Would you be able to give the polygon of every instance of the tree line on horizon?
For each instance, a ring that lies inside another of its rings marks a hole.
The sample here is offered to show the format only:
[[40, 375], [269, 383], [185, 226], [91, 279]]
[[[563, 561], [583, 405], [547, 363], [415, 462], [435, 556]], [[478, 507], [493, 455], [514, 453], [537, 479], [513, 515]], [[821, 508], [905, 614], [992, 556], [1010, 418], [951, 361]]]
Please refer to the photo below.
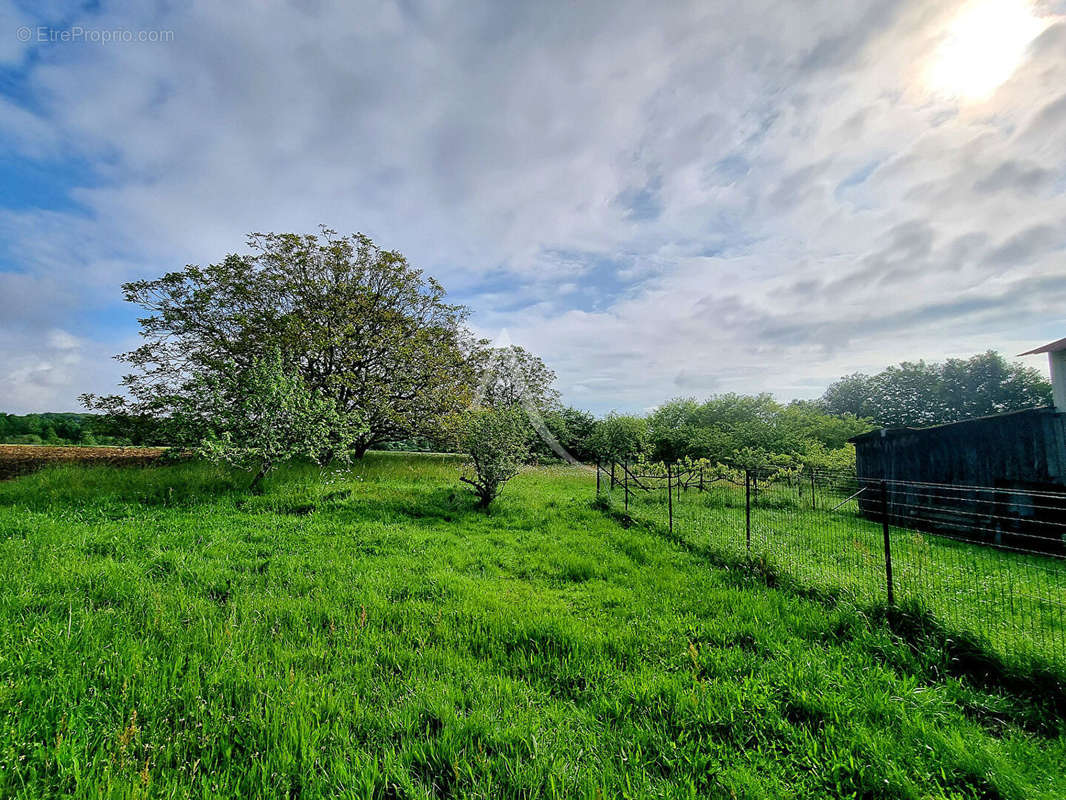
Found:
[[822, 408], [834, 415], [849, 414], [870, 420], [881, 427], [924, 427], [1031, 408], [1051, 406], [1052, 402], [1052, 385], [1036, 368], [1010, 362], [1000, 354], [991, 350], [967, 359], [949, 359], [943, 362], [903, 362], [873, 375], [858, 373], [843, 377], [829, 386], [819, 401]]
[[123, 437], [108, 436], [97, 429], [98, 415], [74, 412], [48, 412], [19, 415], [0, 412], [0, 444], [18, 444], [62, 446], [69, 445], [96, 445], [129, 444]]
[[703, 459], [719, 462], [784, 460], [824, 468], [848, 468], [848, 438], [879, 425], [926, 425], [1050, 402], [1050, 384], [1035, 370], [1009, 363], [996, 352], [940, 364], [904, 363], [872, 376], [852, 374], [831, 385], [820, 400], [778, 403], [768, 394], [672, 399], [645, 416], [609, 414], [603, 419], [561, 403], [554, 372], [537, 356], [520, 347], [497, 348], [473, 335], [466, 323], [470, 309], [448, 302], [444, 288], [395, 251], [381, 249], [362, 233], [345, 237], [323, 227], [318, 234], [251, 234], [246, 254], [230, 254], [219, 263], [123, 284], [123, 297], [146, 311], [140, 319], [142, 345], [116, 357], [131, 368], [122, 380], [122, 393], [80, 398], [93, 415], [51, 415], [69, 418], [41, 425], [44, 415], [0, 416], [0, 440], [22, 437], [24, 442], [161, 444], [185, 449], [254, 473], [255, 488], [275, 464], [297, 456], [326, 463], [360, 458], [370, 448], [442, 449], [466, 452], [474, 466], [463, 478], [486, 506], [522, 462], [555, 458], [555, 450], [535, 434], [531, 420], [580, 461], [625, 455], [656, 460]]
[[1052, 404], [1051, 383], [1033, 368], [1007, 361], [1001, 354], [991, 351], [965, 359], [951, 359], [941, 363], [905, 362], [872, 375], [856, 373], [832, 383], [818, 400], [777, 403], [771, 395], [720, 394], [701, 402], [693, 398], [673, 398], [646, 415], [610, 415], [599, 424], [599, 443], [590, 448], [600, 456], [616, 461], [640, 459], [654, 462], [703, 461], [745, 468], [764, 467], [788, 467], [835, 471], [854, 471], [854, 449], [847, 440], [878, 427], [922, 427]]
[[[859, 426], [846, 422], [852, 417], [878, 427], [921, 427], [1052, 405], [1052, 387], [1038, 370], [1010, 361], [992, 350], [966, 359], [952, 359], [942, 363], [904, 362], [873, 375], [858, 373], [846, 376], [831, 384], [819, 399], [778, 404], [768, 395], [725, 394], [708, 397], [703, 412], [679, 425], [705, 429], [724, 428], [738, 419], [762, 420], [784, 409], [786, 418], [822, 411], [841, 422], [826, 422], [828, 428], [854, 435]], [[156, 432], [131, 438], [109, 430], [108, 421], [98, 414], [71, 412], [48, 412], [19, 415], [0, 412], [0, 443], [72, 445], [167, 443]], [[580, 461], [595, 457], [586, 442], [598, 420], [592, 413], [562, 404], [554, 387], [555, 375], [538, 357], [517, 346], [510, 349], [526, 374], [525, 384], [547, 427]], [[432, 451], [448, 445], [422, 433], [403, 435], [376, 444], [383, 450]], [[499, 374], [487, 391], [488, 402], [516, 404], [520, 399], [513, 382], [506, 385]], [[696, 399], [675, 397], [651, 415], [660, 419], [692, 414]], [[657, 448], [663, 458], [678, 457], [685, 448], [675, 444]], [[831, 449], [840, 446], [840, 435], [830, 432], [819, 437]], [[717, 417], [711, 407], [733, 409], [728, 413]], [[552, 457], [545, 445], [537, 449], [543, 458]]]

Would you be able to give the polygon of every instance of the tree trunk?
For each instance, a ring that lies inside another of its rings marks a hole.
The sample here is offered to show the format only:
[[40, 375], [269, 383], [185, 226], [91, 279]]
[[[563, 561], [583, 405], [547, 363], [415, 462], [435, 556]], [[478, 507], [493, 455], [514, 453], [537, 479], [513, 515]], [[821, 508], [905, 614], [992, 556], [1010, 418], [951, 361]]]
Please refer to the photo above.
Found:
[[265, 461], [258, 471], [250, 484], [249, 489], [253, 494], [263, 494], [263, 480], [273, 465]]

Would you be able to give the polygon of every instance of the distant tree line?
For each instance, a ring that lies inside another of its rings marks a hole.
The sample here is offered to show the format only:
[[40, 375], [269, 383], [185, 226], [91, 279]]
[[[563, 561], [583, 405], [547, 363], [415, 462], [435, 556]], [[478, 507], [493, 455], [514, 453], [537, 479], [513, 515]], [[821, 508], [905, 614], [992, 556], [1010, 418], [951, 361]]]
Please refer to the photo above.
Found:
[[999, 353], [990, 351], [965, 359], [951, 359], [941, 363], [905, 362], [872, 375], [858, 373], [844, 377], [829, 386], [819, 403], [828, 413], [866, 418], [883, 427], [920, 427], [953, 422], [1012, 411], [1052, 405], [1052, 386], [1036, 369], [1008, 361]]
[[596, 423], [587, 450], [602, 460], [699, 461], [745, 467], [763, 466], [798, 467], [837, 471], [854, 469], [854, 449], [847, 440], [876, 427], [920, 427], [1051, 405], [1051, 384], [1035, 369], [1007, 361], [1002, 355], [991, 351], [965, 359], [952, 359], [942, 363], [904, 362], [873, 375], [855, 374], [834, 382], [818, 400], [779, 404], [769, 394], [752, 395], [722, 394], [701, 402], [691, 398], [671, 399], [646, 416], [612, 415]]
[[815, 402], [802, 401], [780, 404], [767, 394], [742, 395], [732, 393], [715, 396], [701, 402], [691, 398], [679, 398], [667, 402], [646, 416], [610, 415], [596, 425], [590, 447], [599, 459], [607, 461], [644, 460], [656, 462], [703, 461], [740, 467], [785, 466], [824, 470], [846, 470], [854, 468], [854, 449], [846, 440], [873, 428], [871, 421], [848, 414], [835, 415], [828, 413]]
[[49, 412], [20, 415], [0, 413], [0, 443], [61, 446], [68, 445], [124, 445], [132, 443], [126, 437], [110, 435], [102, 429], [100, 418], [96, 415], [81, 413], [62, 413]]

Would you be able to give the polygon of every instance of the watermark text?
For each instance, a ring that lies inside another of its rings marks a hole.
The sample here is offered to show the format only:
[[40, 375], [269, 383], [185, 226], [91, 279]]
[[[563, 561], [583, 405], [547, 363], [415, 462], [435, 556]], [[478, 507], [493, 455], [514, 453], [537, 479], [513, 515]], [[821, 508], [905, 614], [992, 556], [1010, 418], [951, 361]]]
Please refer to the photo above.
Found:
[[156, 29], [100, 28], [75, 25], [65, 28], [58, 28], [47, 26], [21, 26], [16, 31], [16, 37], [19, 42], [41, 44], [60, 43], [113, 44], [136, 43], [165, 43], [174, 42], [174, 30]]

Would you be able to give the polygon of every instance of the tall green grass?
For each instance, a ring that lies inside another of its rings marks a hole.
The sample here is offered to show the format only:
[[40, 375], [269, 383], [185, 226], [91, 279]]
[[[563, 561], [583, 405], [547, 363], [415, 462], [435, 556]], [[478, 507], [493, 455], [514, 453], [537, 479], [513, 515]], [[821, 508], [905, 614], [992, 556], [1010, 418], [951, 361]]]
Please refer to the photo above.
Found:
[[854, 610], [769, 587], [746, 570], [713, 567], [701, 552], [649, 529], [624, 526], [591, 506], [595, 479], [577, 469], [532, 469], [517, 477], [487, 514], [457, 487], [454, 460], [373, 453], [344, 474], [293, 465], [273, 476], [263, 497], [244, 493], [246, 478], [195, 463], [147, 469], [58, 468], [0, 484], [0, 797], [427, 797], [1053, 798], [1066, 796], [1066, 728], [1054, 707], [1040, 698], [952, 677], [936, 641], [900, 637]]
[[[1003, 550], [892, 525], [890, 531], [895, 602], [917, 609], [951, 633], [965, 637], [1019, 671], [1054, 671], [1066, 677], [1066, 561], [1047, 556]], [[685, 543], [721, 557], [757, 560], [762, 568], [800, 587], [843, 598], [865, 609], [886, 604], [887, 596], [882, 523], [862, 517], [855, 501], [820, 488], [821, 500], [813, 509], [809, 495], [799, 496], [786, 485], [764, 489], [751, 505], [751, 542], [747, 540], [744, 488], [722, 482], [706, 492], [684, 491], [673, 498], [674, 534]], [[660, 528], [668, 527], [668, 508], [664, 490], [630, 492], [629, 516]], [[602, 483], [601, 489], [617, 509], [624, 507], [623, 488]]]

